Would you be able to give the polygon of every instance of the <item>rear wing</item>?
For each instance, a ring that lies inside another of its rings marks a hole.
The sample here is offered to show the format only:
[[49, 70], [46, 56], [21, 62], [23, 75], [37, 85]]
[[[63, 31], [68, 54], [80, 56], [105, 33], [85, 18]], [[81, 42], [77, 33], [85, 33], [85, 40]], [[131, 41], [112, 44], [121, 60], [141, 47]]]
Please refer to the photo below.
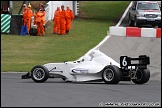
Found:
[[147, 69], [147, 65], [151, 64], [150, 63], [150, 58], [148, 56], [144, 55], [141, 55], [137, 58], [133, 58], [126, 56], [121, 56], [120, 59], [120, 65], [121, 69], [129, 70], [128, 69], [128, 67], [133, 66], [135, 66], [135, 70], [137, 67], [140, 68]]

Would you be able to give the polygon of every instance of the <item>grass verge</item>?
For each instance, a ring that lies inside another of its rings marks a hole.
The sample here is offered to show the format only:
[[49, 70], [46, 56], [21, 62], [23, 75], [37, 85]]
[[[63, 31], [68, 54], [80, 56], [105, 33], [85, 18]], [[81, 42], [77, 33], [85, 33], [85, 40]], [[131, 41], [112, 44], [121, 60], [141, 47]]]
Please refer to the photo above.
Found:
[[[5, 72], [10, 71], [20, 71], [18, 72], [25, 71], [30, 71], [32, 67], [39, 64], [43, 64], [51, 62], [56, 62], [71, 61], [76, 60], [82, 56], [89, 50], [97, 45], [100, 41], [104, 39], [107, 34], [108, 29], [109, 31], [109, 26], [113, 25], [115, 18], [117, 15], [116, 19], [118, 19], [122, 14], [129, 3], [127, 0], [127, 2], [123, 2], [123, 6], [122, 3], [118, 1], [107, 1], [101, 3], [96, 1], [92, 2], [93, 1], [88, 1], [86, 2], [80, 2], [82, 3], [80, 7], [81, 11], [84, 13], [81, 19], [74, 19], [72, 23], [72, 27], [70, 32], [69, 35], [59, 36], [61, 35], [52, 34], [53, 32], [53, 23], [52, 21], [48, 22], [51, 24], [47, 27], [46, 31], [46, 35], [38, 37], [39, 36], [25, 36], [15, 35], [1, 34], [1, 71]], [[108, 14], [112, 12], [110, 11], [116, 9], [116, 7], [117, 7], [121, 9], [112, 14]], [[106, 10], [103, 6], [106, 2], [109, 8], [110, 9]], [[97, 5], [98, 9], [92, 14], [87, 14], [92, 12]], [[106, 13], [109, 15], [103, 15], [102, 17], [102, 13]], [[116, 2], [116, 6], [115, 8], [113, 4]], [[92, 15], [95, 14], [98, 13], [98, 15], [94, 16]], [[89, 10], [85, 9], [89, 6]]]

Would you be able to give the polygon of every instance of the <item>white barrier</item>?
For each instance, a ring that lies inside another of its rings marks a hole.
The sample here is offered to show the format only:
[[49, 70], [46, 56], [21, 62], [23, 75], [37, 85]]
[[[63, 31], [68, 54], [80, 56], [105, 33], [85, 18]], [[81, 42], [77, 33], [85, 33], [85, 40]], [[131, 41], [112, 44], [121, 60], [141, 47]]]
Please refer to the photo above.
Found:
[[126, 28], [124, 27], [111, 26], [109, 29], [110, 33], [110, 35], [121, 36], [125, 36], [126, 32]]
[[150, 28], [145, 28], [141, 30], [141, 37], [156, 37], [156, 29]]

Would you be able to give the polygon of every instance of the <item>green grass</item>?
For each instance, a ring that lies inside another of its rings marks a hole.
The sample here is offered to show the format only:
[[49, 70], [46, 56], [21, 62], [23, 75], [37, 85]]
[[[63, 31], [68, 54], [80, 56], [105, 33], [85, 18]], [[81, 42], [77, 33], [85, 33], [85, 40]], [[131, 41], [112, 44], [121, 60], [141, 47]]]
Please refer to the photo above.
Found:
[[[22, 5], [23, 1], [13, 1], [12, 0], [13, 4], [12, 14], [18, 14]], [[22, 10], [21, 13], [19, 14], [22, 14]]]
[[[92, 48], [96, 46], [100, 41], [104, 39], [110, 26], [114, 23], [112, 20], [105, 20], [108, 19], [113, 16], [115, 13], [113, 15], [111, 14], [107, 16], [109, 18], [104, 18], [105, 16], [101, 18], [99, 18], [103, 15], [99, 14], [98, 15], [100, 16], [92, 16], [88, 17], [91, 19], [74, 19], [72, 23], [72, 27], [70, 32], [68, 36], [66, 35], [62, 36], [54, 34], [52, 34], [53, 30], [53, 22], [49, 21], [50, 25], [47, 27], [46, 32], [46, 36], [25, 36], [15, 35], [1, 34], [1, 71], [5, 72], [10, 71], [20, 71], [18, 72], [25, 71], [30, 71], [32, 67], [39, 64], [43, 64], [51, 62], [56, 62], [71, 61], [76, 60], [82, 56]], [[96, 8], [92, 6], [94, 3], [96, 7], [101, 7], [95, 13], [100, 13], [101, 9], [103, 12], [102, 6], [103, 8], [102, 3], [99, 2], [97, 6], [97, 2], [96, 2], [89, 1], [84, 3], [80, 6], [81, 11], [84, 11], [85, 14], [88, 13], [85, 9], [88, 5], [91, 5], [89, 8]], [[118, 16], [124, 11], [129, 2], [125, 3], [124, 1], [125, 7], [118, 12]], [[112, 5], [112, 7], [108, 10], [105, 12], [117, 9]], [[107, 1], [110, 7], [113, 2], [111, 2]], [[118, 3], [120, 4], [119, 6], [123, 3]], [[99, 19], [96, 18], [98, 17]]]
[[83, 12], [84, 16], [86, 16], [88, 18], [99, 20], [113, 21], [116, 20], [118, 21], [125, 10], [129, 3], [128, 1], [88, 1], [88, 4], [86, 1], [82, 3], [81, 6], [80, 10]]

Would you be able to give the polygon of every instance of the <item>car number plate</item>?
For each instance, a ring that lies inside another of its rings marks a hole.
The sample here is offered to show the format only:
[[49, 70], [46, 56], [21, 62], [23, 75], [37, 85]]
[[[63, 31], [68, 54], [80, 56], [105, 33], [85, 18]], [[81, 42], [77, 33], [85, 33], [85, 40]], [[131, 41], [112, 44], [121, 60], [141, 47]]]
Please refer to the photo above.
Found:
[[156, 20], [152, 18], [148, 18], [150, 19], [147, 19], [147, 21], [154, 21]]

